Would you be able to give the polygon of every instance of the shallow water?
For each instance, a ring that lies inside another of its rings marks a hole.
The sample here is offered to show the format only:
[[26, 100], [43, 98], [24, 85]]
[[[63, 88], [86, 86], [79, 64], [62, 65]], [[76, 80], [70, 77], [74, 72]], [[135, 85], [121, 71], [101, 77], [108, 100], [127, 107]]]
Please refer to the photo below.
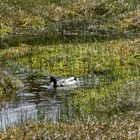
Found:
[[[95, 88], [99, 85], [101, 85], [100, 78], [100, 77], [95, 75], [91, 78], [92, 77], [84, 78], [80, 78], [79, 76], [79, 82], [77, 86], [78, 87], [72, 87], [68, 88], [60, 87], [59, 89], [55, 90], [49, 90], [45, 88], [44, 88], [49, 80], [49, 76], [36, 77], [35, 75], [31, 78], [29, 79], [30, 74], [30, 70], [25, 70], [24, 68], [18, 67], [16, 65], [16, 69], [13, 70], [16, 77], [17, 77], [22, 80], [24, 84], [24, 88], [16, 93], [15, 97], [11, 99], [8, 100], [10, 101], [4, 101], [0, 103], [0, 129], [4, 129], [5, 128], [10, 127], [16, 124], [20, 124], [26, 120], [39, 121], [51, 121], [55, 122], [61, 120], [73, 119], [76, 115], [77, 117], [79, 112], [78, 107], [73, 104], [70, 104], [70, 102], [74, 97], [74, 93], [75, 89], [82, 88]], [[10, 70], [12, 70], [11, 67]]]

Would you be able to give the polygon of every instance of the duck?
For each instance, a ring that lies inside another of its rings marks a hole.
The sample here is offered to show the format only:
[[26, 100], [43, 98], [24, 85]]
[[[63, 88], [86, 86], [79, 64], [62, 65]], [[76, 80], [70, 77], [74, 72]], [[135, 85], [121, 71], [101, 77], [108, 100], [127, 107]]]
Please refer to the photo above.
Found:
[[77, 85], [78, 83], [78, 79], [74, 77], [71, 77], [66, 79], [62, 79], [58, 81], [57, 80], [55, 77], [51, 76], [50, 79], [50, 83], [49, 87], [51, 87], [51, 86], [56, 89], [58, 87], [72, 87]]

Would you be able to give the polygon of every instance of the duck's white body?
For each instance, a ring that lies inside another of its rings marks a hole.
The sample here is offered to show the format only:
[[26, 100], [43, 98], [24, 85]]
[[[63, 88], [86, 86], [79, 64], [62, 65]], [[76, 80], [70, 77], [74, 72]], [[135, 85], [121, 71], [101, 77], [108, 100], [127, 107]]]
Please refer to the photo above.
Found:
[[53, 76], [52, 80], [50, 77], [50, 84], [47, 86], [41, 86], [48, 89], [53, 89], [57, 87], [57, 88], [64, 89], [75, 88], [76, 87], [78, 83], [78, 79], [76, 79], [73, 77], [71, 77], [66, 79], [62, 79], [58, 81], [56, 81], [56, 80]]
[[58, 87], [72, 86], [77, 84], [78, 80], [73, 77], [69, 77], [71, 78], [63, 79], [59, 80], [57, 83]]

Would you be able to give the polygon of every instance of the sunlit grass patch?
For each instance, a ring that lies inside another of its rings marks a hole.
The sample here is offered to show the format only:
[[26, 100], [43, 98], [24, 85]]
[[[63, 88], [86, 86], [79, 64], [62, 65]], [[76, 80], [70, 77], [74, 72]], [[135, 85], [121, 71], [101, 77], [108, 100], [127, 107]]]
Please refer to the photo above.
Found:
[[6, 59], [10, 59], [15, 58], [26, 56], [30, 53], [31, 47], [31, 46], [25, 44], [21, 44], [19, 47], [9, 48], [3, 51], [2, 53], [2, 57]]
[[[100, 43], [94, 42], [96, 43], [85, 43], [79, 44], [81, 43], [71, 44], [62, 44], [34, 47], [36, 48], [32, 47], [32, 48], [29, 55], [25, 55], [21, 58], [22, 59], [18, 58], [18, 63], [22, 64], [29, 65], [32, 63], [32, 67], [36, 69], [46, 70], [55, 75], [60, 75], [64, 76], [73, 75], [79, 75], [77, 76], [87, 75], [93, 73], [98, 74], [116, 74], [124, 76], [134, 74], [139, 75], [138, 69], [139, 65], [139, 46], [138, 48], [139, 39], [137, 39], [133, 41], [131, 40], [119, 40], [109, 41]], [[39, 49], [40, 47], [40, 51], [38, 51]], [[131, 70], [134, 69], [133, 71]]]

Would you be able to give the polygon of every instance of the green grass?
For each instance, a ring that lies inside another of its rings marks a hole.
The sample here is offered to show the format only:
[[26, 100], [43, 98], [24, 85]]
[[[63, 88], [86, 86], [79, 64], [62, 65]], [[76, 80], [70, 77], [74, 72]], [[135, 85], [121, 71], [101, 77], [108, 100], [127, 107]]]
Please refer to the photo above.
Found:
[[[24, 0], [26, 1], [19, 0], [15, 2], [14, 0], [8, 1], [10, 0], [5, 0], [0, 2], [1, 8], [0, 12], [1, 14], [1, 22], [0, 37], [4, 39], [11, 33], [22, 33], [28, 35], [34, 35], [35, 33], [41, 35], [37, 28], [47, 27], [47, 37], [53, 39], [57, 38], [61, 40], [60, 34], [57, 33], [63, 30], [68, 30], [76, 32], [79, 36], [85, 33], [84, 29], [89, 27], [87, 25], [91, 25], [94, 27], [91, 32], [99, 32], [95, 36], [99, 38], [99, 39], [103, 38], [111, 38], [120, 37], [125, 37], [122, 31], [128, 29], [133, 31], [138, 32], [140, 28], [138, 20], [140, 16], [139, 8], [139, 4], [140, 4], [138, 0], [125, 0], [121, 1], [113, 0], [114, 1], [107, 0], [103, 2], [97, 1], [92, 2], [92, 4], [88, 2], [76, 1], [68, 1], [64, 3], [64, 1], [55, 1], [49, 0], [51, 1], [38, 0], [34, 2], [33, 0]], [[115, 29], [115, 36], [109, 33], [109, 37], [105, 30]], [[31, 30], [25, 30], [29, 28]], [[27, 41], [27, 38], [23, 39]], [[13, 38], [11, 41], [15, 39]], [[63, 27], [62, 25], [63, 22]]]
[[[39, 123], [34, 123], [31, 121], [20, 126], [15, 127], [6, 129], [6, 132], [1, 132], [0, 136], [2, 140], [3, 139], [17, 139], [25, 137], [27, 140], [36, 137], [44, 139], [45, 138], [52, 138], [61, 139], [65, 138], [70, 139], [85, 139], [88, 137], [92, 139], [96, 137], [100, 139], [139, 139], [139, 111], [140, 106], [139, 101], [140, 96], [139, 65], [139, 39], [133, 40], [116, 40], [104, 42], [68, 44], [60, 44], [44, 46], [34, 46], [22, 44], [18, 47], [8, 49], [1, 52], [2, 57], [9, 62], [15, 62], [18, 64], [22, 64], [25, 66], [29, 66], [32, 64], [33, 69], [39, 69], [42, 71], [47, 71], [52, 74], [58, 76], [66, 76], [73, 75], [81, 77], [84, 75], [90, 76], [95, 73], [96, 74], [102, 75], [105, 81], [107, 76], [115, 78], [113, 82], [106, 86], [106, 80], [104, 85], [96, 88], [88, 89], [79, 88], [74, 91], [74, 98], [71, 100], [69, 100], [69, 105], [75, 106], [75, 111], [80, 112], [76, 115], [74, 120], [69, 120], [68, 122], [64, 119], [63, 121], [56, 124], [37, 122]], [[77, 118], [82, 120], [77, 122]], [[88, 118], [90, 115], [90, 119]], [[77, 132], [79, 135], [78, 137]]]
[[114, 76], [114, 78], [120, 77], [121, 78], [134, 77], [139, 76], [139, 62], [140, 58], [139, 53], [139, 47], [138, 45], [140, 40], [138, 39], [133, 40], [129, 39], [130, 40], [118, 40], [99, 42], [91, 43], [93, 42], [85, 43], [76, 43], [58, 44], [43, 46], [36, 46], [22, 45], [16, 48], [11, 49], [7, 50], [2, 54], [3, 58], [16, 60], [16, 63], [27, 65], [31, 63], [33, 68], [35, 69], [39, 69], [43, 71], [48, 71], [48, 72], [58, 76], [63, 76], [76, 75], [81, 76], [86, 75], [97, 74], [110, 75]]
[[[1, 66], [11, 63], [19, 64], [37, 70], [44, 75], [52, 75], [62, 77], [74, 76], [91, 78], [93, 84], [95, 79], [92, 77], [95, 75], [101, 76], [100, 82], [99, 86], [91, 88], [81, 88], [74, 90], [74, 98], [69, 100], [69, 104], [72, 104], [79, 113], [76, 117], [74, 121], [60, 122], [56, 124], [35, 123], [29, 122], [13, 128], [9, 128], [4, 132], [0, 132], [0, 139], [22, 139], [25, 135], [25, 139], [31, 139], [34, 137], [42, 138], [68, 139], [140, 139], [139, 128], [139, 111], [140, 106], [139, 102], [140, 96], [140, 78], [140, 49], [139, 45], [140, 43], [139, 34], [140, 26], [139, 21], [140, 13], [138, 0], [125, 0], [121, 1], [111, 0], [113, 1], [107, 0], [102, 3], [96, 1], [91, 4], [79, 1], [72, 1], [64, 4], [63, 1], [58, 1], [54, 0], [50, 1], [39, 0], [35, 1], [32, 0], [28, 1], [17, 0], [16, 2], [13, 0], [5, 0], [0, 3], [1, 8], [0, 11], [2, 19], [0, 19], [1, 25], [0, 31], [1, 45], [4, 46], [0, 51]], [[59, 33], [64, 31], [64, 30], [77, 33], [77, 36], [73, 38], [63, 38]], [[9, 33], [22, 33], [27, 35], [17, 39], [15, 36], [12, 38], [8, 38]], [[47, 27], [47, 33], [39, 35], [38, 28]], [[0, 86], [0, 95], [2, 100], [9, 100], [7, 97], [11, 98], [11, 96], [1, 96], [3, 92]], [[93, 37], [87, 36], [92, 32], [96, 34]], [[94, 28], [88, 29], [88, 25], [92, 25]], [[18, 43], [10, 43], [14, 40], [18, 41]], [[112, 79], [110, 83], [107, 82], [108, 79]], [[77, 118], [82, 120], [77, 122]], [[34, 35], [38, 36], [37, 40]], [[53, 40], [51, 43], [49, 39]], [[61, 97], [63, 101], [63, 95]]]
[[[61, 44], [57, 44], [45, 46], [34, 46], [23, 44], [21, 46], [7, 50], [2, 52], [3, 59], [9, 60], [15, 62], [13, 63], [21, 64], [25, 66], [30, 67], [30, 66], [34, 69], [40, 70], [40, 73], [45, 74], [61, 77], [75, 76], [80, 77], [86, 76], [87, 78], [91, 78], [93, 85], [95, 80], [92, 75], [97, 75], [101, 76], [99, 85], [90, 89], [84, 89], [82, 88], [74, 91], [76, 96], [74, 100], [75, 104], [81, 107], [82, 112], [88, 113], [92, 110], [99, 110], [100, 104], [103, 100], [104, 103], [107, 102], [106, 110], [104, 112], [110, 111], [111, 108], [113, 108], [115, 113], [117, 109], [118, 110], [119, 103], [115, 103], [118, 97], [118, 93], [121, 87], [127, 83], [139, 79], [140, 72], [139, 65], [140, 58], [139, 53], [139, 39], [131, 40], [132, 39], [127, 40], [118, 40], [99, 42], [78, 43], [72, 44], [73, 43]], [[89, 106], [89, 108], [82, 106], [90, 103], [94, 105]], [[110, 83], [106, 81], [112, 79]], [[114, 107], [110, 107], [109, 105], [114, 105]], [[131, 92], [133, 93], [134, 88]], [[115, 105], [118, 104], [118, 106]]]

